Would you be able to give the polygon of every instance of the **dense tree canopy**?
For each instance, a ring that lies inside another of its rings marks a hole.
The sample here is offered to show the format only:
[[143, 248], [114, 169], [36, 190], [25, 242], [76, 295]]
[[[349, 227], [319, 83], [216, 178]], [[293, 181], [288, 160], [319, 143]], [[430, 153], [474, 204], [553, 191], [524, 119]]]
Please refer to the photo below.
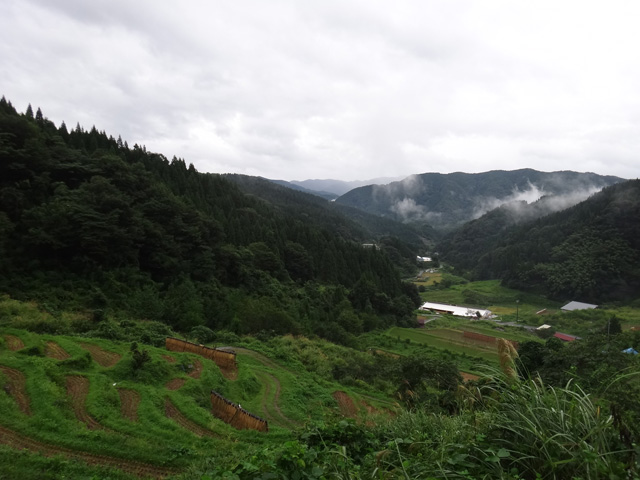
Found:
[[[415, 306], [416, 295], [401, 282], [396, 268], [385, 251], [361, 247], [368, 234], [363, 228], [305, 194], [283, 190], [276, 199], [267, 188], [259, 195], [245, 193], [222, 175], [200, 173], [180, 158], [168, 159], [137, 145], [132, 146], [95, 129], [57, 127], [38, 110], [36, 115], [19, 114], [4, 97], [0, 104], [0, 265], [3, 273], [0, 288], [15, 296], [39, 298], [53, 304], [72, 304], [88, 308], [97, 290], [106, 298], [105, 308], [164, 321], [181, 330], [204, 324], [210, 327], [232, 327], [243, 333], [264, 329], [276, 332], [325, 331], [317, 324], [344, 321], [347, 336], [360, 330], [352, 325], [377, 326], [406, 319]], [[324, 287], [344, 292], [340, 309], [324, 304]], [[369, 289], [364, 293], [355, 293], [365, 278]], [[289, 195], [288, 206], [283, 207], [283, 195]], [[379, 317], [374, 323], [368, 319], [371, 315]], [[260, 181], [244, 178], [245, 183]]]

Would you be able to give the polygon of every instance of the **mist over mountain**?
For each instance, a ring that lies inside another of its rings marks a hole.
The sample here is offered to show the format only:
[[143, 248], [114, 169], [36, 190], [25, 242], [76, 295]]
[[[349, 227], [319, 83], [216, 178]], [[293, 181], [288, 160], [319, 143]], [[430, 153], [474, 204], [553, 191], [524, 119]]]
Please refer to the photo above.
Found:
[[607, 187], [575, 206], [541, 217], [540, 212], [546, 209], [549, 202], [554, 209], [558, 206], [553, 197], [545, 197], [530, 205], [524, 203], [504, 205], [467, 224], [442, 241], [438, 248], [443, 259], [460, 271], [476, 279], [502, 279], [506, 285], [525, 290], [534, 290], [562, 300], [571, 298], [592, 303], [636, 297], [640, 283], [640, 271], [636, 265], [640, 256], [640, 180], [630, 180]]
[[475, 174], [461, 173], [442, 174], [438, 173], [426, 173], [407, 177], [401, 181], [383, 185], [371, 185], [357, 188], [336, 199], [337, 203], [361, 209], [370, 213], [409, 223], [426, 223], [442, 230], [450, 230], [467, 222], [478, 218], [490, 211], [504, 205], [510, 205], [515, 213], [522, 208], [522, 202], [530, 204], [543, 198], [547, 199], [537, 205], [538, 215], [550, 213], [572, 206], [605, 187], [624, 180], [618, 177], [568, 171], [540, 172], [530, 168], [512, 171], [493, 171]]

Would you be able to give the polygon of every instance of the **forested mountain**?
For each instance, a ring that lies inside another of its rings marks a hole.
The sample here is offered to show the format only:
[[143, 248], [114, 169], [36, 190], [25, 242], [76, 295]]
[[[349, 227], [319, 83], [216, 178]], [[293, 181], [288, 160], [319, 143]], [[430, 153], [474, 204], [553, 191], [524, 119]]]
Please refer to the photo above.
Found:
[[288, 183], [314, 191], [322, 191], [329, 192], [338, 196], [343, 195], [349, 191], [356, 188], [368, 185], [386, 184], [391, 182], [400, 180], [401, 178], [382, 177], [366, 180], [348, 181], [329, 179], [310, 179], [299, 181], [292, 181]]
[[383, 185], [371, 185], [355, 189], [338, 198], [335, 202], [358, 208], [370, 213], [405, 222], [428, 224], [438, 229], [449, 230], [507, 203], [522, 201], [532, 202], [545, 195], [553, 199], [544, 204], [548, 213], [562, 209], [581, 201], [602, 188], [623, 180], [616, 177], [566, 171], [547, 173], [529, 169], [512, 171], [492, 171], [478, 174], [456, 173], [447, 174], [427, 173], [408, 177], [401, 181]]
[[333, 200], [340, 195], [327, 191], [322, 191], [312, 190], [288, 181], [282, 180], [269, 180], [278, 185], [285, 187], [302, 192], [318, 196], [323, 198], [327, 200]]
[[406, 319], [419, 300], [414, 287], [401, 283], [397, 270], [383, 251], [361, 247], [362, 232], [353, 229], [351, 221], [325, 218], [307, 194], [303, 205], [297, 198], [297, 215], [274, 202], [243, 193], [236, 185], [220, 175], [198, 173], [194, 167], [175, 157], [171, 161], [138, 145], [132, 146], [95, 129], [57, 127], [39, 111], [20, 114], [2, 97], [0, 113], [0, 290], [21, 298], [37, 298], [54, 308], [61, 304], [93, 308], [97, 318], [106, 310], [164, 321], [181, 330], [204, 324], [213, 328], [231, 328], [240, 333], [263, 331], [317, 333], [345, 343], [353, 333]]
[[565, 210], [515, 226], [512, 209], [504, 207], [489, 213], [477, 220], [466, 225], [438, 246], [444, 260], [479, 279], [500, 278], [509, 286], [522, 289], [535, 289], [559, 299], [579, 299], [593, 303], [610, 300], [637, 298], [640, 284], [640, 180], [630, 180], [606, 188], [583, 202]]
[[304, 222], [311, 222], [336, 231], [345, 238], [362, 243], [374, 243], [384, 250], [397, 265], [404, 265], [407, 275], [414, 272], [416, 254], [428, 251], [434, 247], [439, 234], [428, 226], [417, 227], [403, 224], [394, 220], [370, 214], [361, 210], [325, 200], [314, 195], [291, 189], [261, 178], [235, 174], [228, 174], [224, 176], [237, 185], [245, 193], [264, 200], [290, 218], [296, 218]]

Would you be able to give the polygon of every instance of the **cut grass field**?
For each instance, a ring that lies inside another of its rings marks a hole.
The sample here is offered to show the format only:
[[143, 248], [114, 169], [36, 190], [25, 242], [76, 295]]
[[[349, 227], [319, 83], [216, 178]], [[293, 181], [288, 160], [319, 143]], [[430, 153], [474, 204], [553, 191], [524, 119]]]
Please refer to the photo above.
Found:
[[415, 343], [439, 350], [452, 352], [463, 355], [479, 358], [494, 364], [498, 364], [498, 357], [495, 345], [487, 343], [482, 343], [462, 337], [462, 332], [448, 329], [412, 329], [397, 327], [393, 327], [385, 333], [391, 337], [402, 340], [409, 340]]

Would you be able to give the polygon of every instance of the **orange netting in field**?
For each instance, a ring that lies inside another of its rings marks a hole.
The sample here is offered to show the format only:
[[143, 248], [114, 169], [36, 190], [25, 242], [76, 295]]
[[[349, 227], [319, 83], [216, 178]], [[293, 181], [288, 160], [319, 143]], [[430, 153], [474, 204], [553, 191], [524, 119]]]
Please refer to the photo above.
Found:
[[201, 345], [196, 344], [172, 337], [168, 337], [166, 340], [166, 346], [167, 350], [179, 352], [188, 352], [196, 354], [214, 361], [220, 368], [227, 369], [236, 369], [236, 353], [225, 351]]
[[238, 429], [251, 429], [264, 432], [268, 432], [268, 422], [265, 420], [243, 409], [238, 405], [230, 401], [218, 393], [212, 390], [211, 394], [212, 412], [216, 417]]

